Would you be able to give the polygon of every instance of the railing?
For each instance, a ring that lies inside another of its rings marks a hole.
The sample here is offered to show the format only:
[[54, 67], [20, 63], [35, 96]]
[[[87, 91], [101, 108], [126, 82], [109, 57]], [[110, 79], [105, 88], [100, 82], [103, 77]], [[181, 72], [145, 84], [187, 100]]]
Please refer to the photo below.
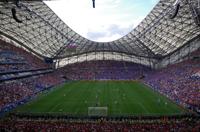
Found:
[[30, 70], [18, 71], [6, 72], [0, 73], [1, 77], [0, 75], [0, 83], [3, 82], [13, 80], [24, 78], [30, 77], [32, 76], [36, 76], [41, 74], [45, 74], [53, 72], [53, 70], [48, 68], [49, 69], [38, 69]]

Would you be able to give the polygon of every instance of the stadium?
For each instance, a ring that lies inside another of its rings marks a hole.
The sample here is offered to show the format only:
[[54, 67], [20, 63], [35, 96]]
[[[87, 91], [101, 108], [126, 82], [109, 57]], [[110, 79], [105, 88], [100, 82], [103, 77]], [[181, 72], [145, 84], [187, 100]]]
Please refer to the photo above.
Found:
[[[159, 0], [147, 16], [130, 32], [124, 36], [116, 40], [108, 42], [97, 42], [83, 37], [71, 28], [42, 0], [4, 0], [0, 2], [0, 131], [113, 131], [192, 131], [196, 132], [200, 131], [200, 18], [200, 0]], [[91, 6], [95, 7], [95, 0], [91, 0]]]

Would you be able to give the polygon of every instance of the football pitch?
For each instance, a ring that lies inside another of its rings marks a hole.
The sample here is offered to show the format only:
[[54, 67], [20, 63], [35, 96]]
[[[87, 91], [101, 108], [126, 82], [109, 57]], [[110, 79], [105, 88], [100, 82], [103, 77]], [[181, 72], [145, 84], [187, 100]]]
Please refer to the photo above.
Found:
[[132, 81], [76, 81], [74, 82], [70, 82], [56, 88], [47, 93], [42, 93], [35, 99], [28, 103], [17, 108], [15, 111], [20, 113], [43, 114], [48, 114], [46, 113], [55, 114], [59, 114], [79, 116], [88, 116], [88, 107], [107, 107], [107, 116], [117, 116], [150, 115], [170, 115], [183, 114], [187, 112], [174, 103], [164, 96], [154, 91], [150, 88], [140, 82]]

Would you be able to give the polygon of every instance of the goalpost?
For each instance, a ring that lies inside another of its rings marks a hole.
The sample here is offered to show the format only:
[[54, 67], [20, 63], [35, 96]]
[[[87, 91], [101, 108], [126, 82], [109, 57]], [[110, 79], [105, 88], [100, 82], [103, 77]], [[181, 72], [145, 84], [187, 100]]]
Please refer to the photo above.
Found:
[[106, 107], [88, 107], [88, 116], [101, 116], [99, 117], [103, 116], [107, 116], [108, 112], [108, 108]]

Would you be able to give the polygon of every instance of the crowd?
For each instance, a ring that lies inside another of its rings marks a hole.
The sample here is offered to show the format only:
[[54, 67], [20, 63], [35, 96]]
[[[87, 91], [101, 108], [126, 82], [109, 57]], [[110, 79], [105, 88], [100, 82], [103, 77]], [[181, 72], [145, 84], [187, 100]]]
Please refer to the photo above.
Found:
[[140, 78], [141, 76], [142, 75], [150, 70], [150, 68], [129, 62], [113, 61], [109, 60], [105, 60], [103, 61], [94, 61], [84, 62], [68, 65], [63, 68], [60, 69], [60, 71], [64, 72], [67, 77], [73, 80], [134, 80]]
[[42, 131], [47, 132], [52, 131], [79, 132], [87, 132], [91, 131], [98, 132], [105, 132], [103, 131], [110, 132], [129, 132], [134, 131], [141, 132], [152, 131], [157, 132], [161, 131], [168, 132], [174, 131], [172, 132], [177, 132], [181, 131], [186, 132], [199, 132], [200, 128], [200, 121], [199, 119], [189, 118], [184, 118], [180, 119], [171, 119], [167, 120], [163, 119], [151, 120], [151, 119], [135, 121], [135, 120], [112, 121], [112, 120], [107, 121], [103, 120], [93, 121], [82, 121], [80, 120], [75, 122], [71, 121], [53, 120], [41, 120], [43, 119], [35, 120], [9, 120], [2, 122], [0, 122], [0, 131], [31, 131], [35, 132]]
[[[7, 111], [12, 108], [25, 101], [25, 102], [30, 98], [34, 96], [39, 92], [51, 87], [62, 82], [64, 80], [56, 73], [49, 70], [48, 71], [49, 66], [40, 59], [36, 57], [30, 53], [18, 47], [16, 47], [12, 45], [1, 40], [0, 41], [0, 115], [1, 113], [2, 112]], [[8, 79], [9, 78], [15, 78], [18, 77], [22, 77], [22, 78], [14, 80]], [[42, 68], [46, 68], [47, 70], [41, 71], [36, 69], [40, 69]], [[35, 71], [27, 72], [21, 72], [27, 70], [33, 70]], [[23, 76], [27, 76], [28, 75], [30, 76], [23, 78]], [[38, 73], [42, 73], [43, 74], [38, 74]]]
[[6, 72], [20, 70], [36, 69], [39, 68], [48, 68], [48, 65], [46, 64], [40, 59], [36, 57], [30, 53], [26, 51], [21, 48], [14, 46], [8, 43], [1, 40], [0, 41], [0, 73], [2, 72]]
[[[200, 112], [200, 73], [200, 60], [192, 58], [190, 59], [177, 64], [171, 65], [163, 69], [157, 70], [152, 73], [154, 74], [149, 74], [144, 80], [147, 84], [151, 85], [154, 90], [158, 91], [178, 103], [185, 107], [189, 108], [198, 112]], [[198, 55], [199, 51], [194, 53], [196, 54], [194, 55]]]
[[42, 75], [26, 78], [20, 79], [12, 81], [8, 81], [1, 83], [0, 84], [0, 111], [7, 111], [12, 108], [19, 104], [36, 95], [40, 92], [59, 84], [63, 82], [64, 80], [55, 73], [50, 73]]
[[[198, 112], [200, 112], [200, 62], [198, 56], [200, 56], [200, 51], [198, 50], [192, 54], [194, 57], [180, 63], [168, 66], [168, 67], [158, 70], [151, 70], [150, 68], [129, 62], [113, 61], [109, 60], [84, 62], [68, 65], [53, 72], [37, 75], [15, 80], [0, 82], [0, 113], [9, 110], [18, 105], [27, 101], [38, 93], [64, 81], [61, 76], [63, 75], [72, 80], [130, 80], [141, 79], [155, 90], [168, 97], [172, 100], [183, 106]], [[160, 121], [155, 123], [150, 121], [143, 123], [115, 123], [111, 122], [89, 123], [69, 123], [58, 121], [37, 121], [29, 120], [27, 121], [11, 121], [0, 123], [0, 130], [23, 131], [74, 131], [125, 131], [133, 130], [136, 131], [149, 131], [153, 130], [158, 131], [164, 130], [169, 131], [174, 131], [189, 130], [196, 131], [200, 130], [200, 126], [199, 121], [181, 120], [174, 120], [167, 122]], [[7, 72], [19, 70], [30, 70], [40, 68], [48, 68], [49, 66], [40, 59], [20, 48], [19, 48], [0, 40], [0, 74]]]

